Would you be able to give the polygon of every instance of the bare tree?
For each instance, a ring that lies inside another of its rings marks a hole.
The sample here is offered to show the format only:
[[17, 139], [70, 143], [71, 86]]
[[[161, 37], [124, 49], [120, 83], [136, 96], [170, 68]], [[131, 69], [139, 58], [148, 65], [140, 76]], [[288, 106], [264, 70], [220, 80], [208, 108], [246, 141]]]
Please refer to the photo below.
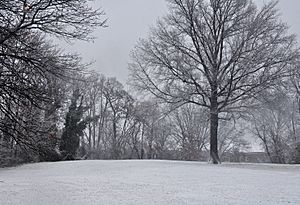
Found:
[[280, 88], [279, 88], [266, 91], [259, 97], [260, 101], [260, 106], [257, 108], [250, 111], [251, 115], [250, 120], [253, 134], [260, 139], [262, 146], [269, 157], [271, 162], [276, 163], [290, 163], [292, 156], [292, 145], [298, 140], [295, 138], [295, 134], [299, 129], [299, 123], [295, 123], [295, 115], [294, 117], [295, 107], [292, 98], [288, 95], [290, 95], [287, 90]]
[[287, 67], [293, 63], [299, 52], [295, 47], [295, 36], [287, 34], [287, 26], [279, 19], [276, 7], [278, 1], [272, 1], [264, 5], [261, 9], [257, 8], [251, 0], [170, 0], [170, 14], [159, 21], [156, 27], [152, 29], [150, 36], [138, 44], [132, 55], [133, 60], [130, 66], [132, 83], [138, 90], [145, 91], [152, 94], [166, 102], [178, 105], [188, 103], [193, 103], [207, 108], [210, 112], [210, 155], [213, 163], [220, 163], [218, 152], [218, 124], [221, 113], [235, 111], [243, 107], [243, 102], [253, 97], [260, 91], [274, 83], [276, 79], [288, 74]]
[[222, 158], [226, 155], [231, 155], [234, 159], [229, 158], [231, 161], [240, 162], [240, 156], [241, 152], [243, 152], [247, 151], [250, 147], [249, 142], [244, 138], [245, 136], [244, 129], [245, 131], [245, 126], [243, 126], [243, 122], [241, 122], [237, 123], [235, 119], [227, 119], [229, 120], [224, 120], [220, 122], [219, 129], [219, 137], [218, 150], [220, 154], [220, 158]]
[[123, 88], [122, 84], [118, 82], [115, 78], [110, 78], [105, 82], [104, 95], [108, 103], [108, 108], [111, 113], [110, 118], [112, 128], [111, 137], [111, 155], [113, 159], [118, 159], [122, 156], [120, 154], [126, 143], [126, 139], [129, 123], [130, 125], [130, 120], [132, 112], [131, 111], [133, 104], [133, 99]]
[[175, 138], [177, 142], [180, 146], [182, 150], [181, 155], [182, 159], [187, 160], [199, 160], [201, 153], [205, 147], [208, 142], [209, 132], [209, 122], [208, 113], [202, 108], [198, 106], [190, 104], [183, 106], [177, 110], [174, 111], [172, 119], [172, 123], [174, 126], [173, 130]]
[[133, 127], [132, 131], [134, 131], [131, 136], [130, 144], [132, 148], [132, 154], [136, 153], [135, 154], [138, 158], [143, 159], [146, 157], [151, 158], [154, 156], [155, 136], [154, 131], [156, 128], [157, 132], [155, 133], [160, 133], [164, 130], [154, 126], [160, 118], [157, 104], [153, 101], [149, 100], [147, 101], [140, 101], [142, 102], [137, 101], [134, 106], [134, 113], [133, 111], [134, 120]]
[[[61, 94], [64, 87], [63, 85], [54, 85], [61, 83], [61, 79], [58, 79], [57, 76], [64, 76], [74, 72], [78, 64], [78, 60], [66, 55], [61, 55], [59, 51], [48, 43], [43, 36], [36, 34], [26, 34], [22, 44], [13, 43], [8, 48], [2, 47], [6, 55], [0, 56], [0, 67], [1, 71], [0, 82], [0, 88], [1, 92], [0, 99], [1, 103], [0, 107], [0, 111], [3, 116], [1, 120], [0, 129], [2, 133], [10, 133], [16, 143], [25, 145], [32, 148], [39, 149], [31, 140], [27, 140], [31, 137], [36, 138], [33, 136], [40, 136], [41, 132], [46, 131], [40, 126], [33, 126], [32, 121], [30, 126], [24, 126], [30, 118], [34, 116], [34, 113], [45, 113], [42, 121], [47, 120], [59, 109], [61, 97], [56, 96]], [[18, 126], [6, 126], [6, 120], [8, 119]], [[37, 120], [35, 125], [41, 125], [41, 120]], [[28, 111], [27, 117], [22, 116]], [[31, 113], [33, 116], [29, 117]]]

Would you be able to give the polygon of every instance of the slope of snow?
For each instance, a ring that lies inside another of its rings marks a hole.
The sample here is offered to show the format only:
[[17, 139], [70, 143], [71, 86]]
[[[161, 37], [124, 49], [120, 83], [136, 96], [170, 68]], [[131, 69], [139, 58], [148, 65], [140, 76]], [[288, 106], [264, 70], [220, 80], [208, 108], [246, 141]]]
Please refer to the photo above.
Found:
[[76, 161], [72, 162], [42, 163], [24, 165], [19, 167], [0, 169], [0, 205], [7, 205], [227, 205], [270, 205], [281, 204], [300, 205], [300, 166], [237, 164], [209, 165], [205, 163], [193, 162], [161, 161]]

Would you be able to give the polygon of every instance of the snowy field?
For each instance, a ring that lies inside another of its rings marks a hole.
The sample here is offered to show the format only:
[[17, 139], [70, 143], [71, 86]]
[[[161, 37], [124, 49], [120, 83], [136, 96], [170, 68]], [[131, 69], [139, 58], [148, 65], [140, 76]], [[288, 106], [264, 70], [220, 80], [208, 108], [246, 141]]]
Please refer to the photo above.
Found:
[[300, 205], [300, 166], [285, 165], [287, 166], [275, 165], [232, 164], [210, 165], [205, 163], [191, 162], [159, 161], [78, 161], [74, 162], [43, 163], [24, 165], [19, 167], [0, 169], [0, 205], [7, 205], [228, 205], [272, 205], [279, 204]]

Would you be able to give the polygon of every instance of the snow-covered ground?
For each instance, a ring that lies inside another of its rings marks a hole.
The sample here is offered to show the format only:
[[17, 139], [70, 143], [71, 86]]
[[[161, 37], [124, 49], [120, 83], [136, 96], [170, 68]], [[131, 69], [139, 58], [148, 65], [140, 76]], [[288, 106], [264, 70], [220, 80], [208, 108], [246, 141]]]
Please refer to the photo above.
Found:
[[19, 167], [0, 169], [0, 205], [7, 205], [186, 205], [267, 205], [286, 204], [295, 205], [300, 205], [300, 166], [285, 165], [287, 166], [275, 165], [232, 164], [210, 165], [205, 163], [168, 161], [77, 161], [73, 162], [42, 163], [24, 165]]

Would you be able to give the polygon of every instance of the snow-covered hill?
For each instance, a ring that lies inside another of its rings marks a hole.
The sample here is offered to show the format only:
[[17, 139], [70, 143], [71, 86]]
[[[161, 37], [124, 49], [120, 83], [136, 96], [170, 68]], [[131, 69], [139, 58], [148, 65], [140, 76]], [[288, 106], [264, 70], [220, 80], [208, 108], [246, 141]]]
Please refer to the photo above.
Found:
[[7, 205], [155, 205], [252, 205], [262, 204], [267, 205], [285, 204], [300, 205], [300, 167], [296, 166], [237, 164], [209, 165], [205, 163], [191, 162], [159, 161], [76, 161], [74, 162], [42, 163], [25, 165], [13, 168], [0, 169], [0, 205]]

